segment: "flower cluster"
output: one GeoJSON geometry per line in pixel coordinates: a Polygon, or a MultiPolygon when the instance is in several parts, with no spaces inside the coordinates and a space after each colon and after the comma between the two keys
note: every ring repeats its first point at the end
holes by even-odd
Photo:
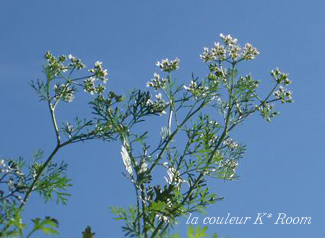
{"type": "Polygon", "coordinates": [[[70,54],[69,53],[68,57],[71,62],[70,62],[69,66],[74,68],[78,70],[80,70],[86,67],[86,65],[82,63],[80,59],[77,58],[70,54]]]}
{"type": "Polygon", "coordinates": [[[146,103],[146,104],[149,108],[149,111],[152,113],[157,113],[166,114],[166,111],[164,109],[168,106],[168,102],[167,104],[162,97],[162,95],[163,94],[159,93],[155,96],[157,100],[155,101],[153,101],[149,98],[146,103]]]}
{"type": "Polygon", "coordinates": [[[217,59],[222,60],[226,59],[226,48],[218,42],[216,43],[214,43],[214,48],[211,49],[211,51],[206,47],[204,48],[204,52],[200,55],[201,59],[205,60],[203,61],[205,62],[217,60],[217,59]]]}
{"type": "Polygon", "coordinates": [[[234,142],[233,139],[229,138],[227,139],[223,142],[224,145],[232,149],[235,149],[239,146],[237,142],[236,144],[235,140],[234,142]]]}
{"type": "Polygon", "coordinates": [[[64,132],[68,137],[69,139],[72,138],[72,134],[75,132],[75,128],[74,127],[71,123],[67,122],[65,123],[64,124],[64,129],[63,127],[64,132]]]}
{"type": "Polygon", "coordinates": [[[63,55],[57,58],[58,57],[56,57],[48,51],[45,54],[45,58],[48,62],[48,64],[46,68],[47,70],[48,75],[52,78],[56,77],[62,73],[60,72],[66,72],[68,69],[68,67],[63,64],[66,60],[66,56],[63,55]]]}
{"type": "Polygon", "coordinates": [[[244,60],[251,60],[255,59],[256,56],[260,54],[258,50],[249,43],[246,43],[244,48],[242,52],[242,56],[244,60]]]}
{"type": "Polygon", "coordinates": [[[24,176],[24,175],[21,170],[17,167],[16,163],[14,163],[11,159],[8,164],[6,164],[4,159],[3,159],[1,160],[0,161],[0,173],[3,173],[7,174],[12,173],[18,176],[24,176]]]}
{"type": "Polygon", "coordinates": [[[91,95],[96,94],[102,94],[104,92],[105,88],[106,87],[100,84],[97,86],[95,85],[96,79],[95,77],[90,77],[86,79],[85,78],[83,88],[84,86],[84,91],[90,93],[91,95]]]}
{"type": "MultiPolygon", "coordinates": [[[[6,184],[7,188],[3,187],[0,191],[0,208],[1,208],[3,202],[7,202],[10,203],[15,201],[13,200],[17,200],[21,202],[23,200],[21,196],[26,190],[27,187],[26,182],[26,178],[20,167],[14,161],[10,160],[9,159],[8,164],[4,163],[7,161],[3,160],[0,160],[0,183],[6,184]]],[[[0,210],[0,217],[2,212],[0,209],[0,210]]]]}
{"type": "Polygon", "coordinates": [[[253,78],[250,74],[244,77],[240,76],[238,81],[237,86],[238,87],[245,89],[247,89],[251,91],[255,90],[258,86],[259,85],[259,81],[253,79],[253,78]]]}
{"type": "Polygon", "coordinates": [[[89,72],[93,74],[91,77],[86,78],[83,82],[84,83],[83,85],[84,91],[90,93],[91,95],[96,94],[102,94],[105,90],[105,86],[101,84],[98,84],[96,87],[96,82],[97,80],[101,80],[104,85],[107,81],[107,70],[102,68],[102,62],[98,61],[97,61],[92,69],[89,69],[89,72]]]}
{"type": "Polygon", "coordinates": [[[56,84],[54,86],[54,90],[56,97],[57,100],[61,98],[63,101],[68,102],[72,102],[74,100],[74,96],[75,90],[74,88],[69,86],[69,83],[65,84],[60,84],[62,85],[56,84]]]}
{"type": "Polygon", "coordinates": [[[267,103],[263,103],[261,106],[257,107],[257,109],[265,120],[268,122],[269,122],[272,120],[270,119],[276,116],[279,115],[279,112],[273,110],[274,106],[271,104],[267,103]]]}
{"type": "Polygon", "coordinates": [[[289,103],[293,102],[292,97],[292,92],[288,90],[286,90],[283,86],[279,86],[279,90],[275,91],[273,94],[276,98],[281,100],[282,103],[288,102],[289,103]]]}
{"type": "Polygon", "coordinates": [[[224,44],[225,45],[221,45],[219,42],[215,43],[214,42],[214,47],[210,49],[206,47],[205,47],[203,52],[200,56],[203,61],[205,62],[218,61],[220,62],[228,59],[232,59],[235,63],[236,60],[251,60],[255,58],[260,52],[254,47],[249,43],[244,44],[246,45],[242,49],[238,43],[237,44],[237,39],[232,37],[231,35],[226,35],[220,34],[220,36],[224,44]]]}
{"type": "Polygon", "coordinates": [[[108,79],[106,78],[108,77],[106,77],[108,73],[107,70],[102,68],[102,62],[98,61],[96,62],[95,63],[94,68],[90,69],[89,72],[94,74],[94,76],[98,79],[99,79],[104,83],[106,83],[108,79]]]}
{"type": "Polygon", "coordinates": [[[201,97],[205,98],[207,95],[207,91],[208,93],[209,88],[205,86],[205,87],[201,85],[199,85],[194,81],[192,80],[189,85],[190,86],[183,85],[185,86],[183,86],[185,90],[193,94],[195,98],[196,97],[201,97]]]}
{"type": "MultiPolygon", "coordinates": [[[[62,84],[58,83],[54,85],[54,90],[55,94],[53,98],[57,100],[61,99],[66,102],[72,102],[74,99],[74,95],[76,91],[74,87],[71,87],[71,85],[75,85],[82,86],[85,92],[92,94],[102,94],[106,88],[101,84],[96,84],[96,80],[100,80],[104,85],[107,81],[107,70],[102,68],[102,62],[97,61],[94,65],[94,68],[88,70],[92,75],[75,79],[72,79],[71,76],[74,69],[79,70],[83,69],[87,66],[81,62],[81,60],[70,54],[67,56],[63,55],[58,57],[56,57],[48,51],[45,55],[45,57],[49,64],[45,68],[45,72],[47,76],[47,80],[51,81],[56,78],[65,80],[66,82],[62,84]],[[83,79],[83,85],[76,81],[83,79]],[[65,63],[68,59],[71,62],[65,63]],[[69,73],[65,73],[69,70],[69,73]]],[[[42,94],[42,90],[46,90],[45,86],[41,84],[36,85],[34,84],[34,88],[42,94]]]]}
{"type": "Polygon", "coordinates": [[[240,55],[241,48],[240,46],[235,44],[231,44],[230,46],[229,44],[229,57],[234,60],[236,60],[240,55]]]}
{"type": "Polygon", "coordinates": [[[86,67],[85,64],[83,64],[79,58],[77,58],[70,54],[68,56],[62,55],[58,57],[56,57],[49,51],[48,50],[45,54],[45,58],[48,62],[48,64],[46,68],[51,79],[55,77],[60,76],[60,74],[65,72],[70,69],[75,69],[80,70],[86,67]],[[67,61],[68,58],[71,62],[67,65],[63,64],[67,61]]]}
{"type": "Polygon", "coordinates": [[[161,78],[159,74],[155,73],[154,72],[154,77],[151,81],[147,82],[146,86],[149,87],[155,88],[154,89],[154,90],[163,89],[166,87],[166,83],[169,81],[165,78],[161,78]]]}
{"type": "Polygon", "coordinates": [[[174,60],[168,60],[168,57],[167,59],[163,59],[160,63],[159,60],[156,65],[163,71],[166,72],[171,72],[177,70],[179,67],[179,61],[181,61],[177,58],[174,60]]]}
{"type": "Polygon", "coordinates": [[[280,84],[281,82],[284,85],[289,85],[291,84],[291,80],[288,78],[288,74],[282,72],[277,68],[274,70],[273,70],[270,72],[272,77],[273,77],[276,82],[280,84]]]}
{"type": "Polygon", "coordinates": [[[185,90],[186,90],[193,93],[197,88],[197,83],[196,82],[192,80],[189,85],[190,86],[184,86],[186,85],[183,86],[185,90]]]}
{"type": "Polygon", "coordinates": [[[7,168],[6,167],[5,161],[3,159],[1,160],[0,161],[0,172],[3,173],[9,173],[10,169],[9,167],[9,169],[7,168]]]}
{"type": "Polygon", "coordinates": [[[227,35],[226,36],[221,33],[220,36],[220,37],[227,46],[236,45],[238,40],[235,38],[234,38],[230,35],[229,34],[227,35]]]}

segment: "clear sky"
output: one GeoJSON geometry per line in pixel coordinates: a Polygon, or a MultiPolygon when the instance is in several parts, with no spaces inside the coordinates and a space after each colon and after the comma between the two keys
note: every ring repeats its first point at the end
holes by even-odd
{"type": "MultiPolygon", "coordinates": [[[[224,216],[230,213],[234,216],[255,216],[260,212],[272,213],[274,217],[280,212],[292,217],[312,216],[312,225],[273,225],[274,219],[265,221],[265,225],[209,225],[209,231],[237,238],[287,238],[323,237],[325,218],[324,191],[325,143],[324,72],[325,34],[325,2],[313,0],[307,1],[262,0],[230,1],[206,0],[202,1],[186,0],[171,1],[143,0],[132,1],[110,0],[55,0],[33,0],[29,1],[1,1],[0,6],[0,131],[0,157],[30,157],[34,149],[41,148],[47,153],[55,146],[55,140],[46,106],[38,101],[38,97],[28,84],[31,80],[43,77],[41,70],[44,52],[50,50],[57,55],[71,53],[84,60],[87,66],[99,59],[109,71],[109,89],[122,93],[133,87],[145,88],[145,84],[157,70],[155,64],[158,59],[179,57],[181,61],[177,77],[184,81],[188,81],[192,72],[203,77],[207,71],[199,56],[204,46],[211,46],[220,33],[231,34],[243,43],[250,42],[260,50],[261,54],[255,61],[245,63],[244,69],[269,86],[270,80],[269,71],[277,66],[285,72],[289,71],[295,103],[280,108],[281,115],[270,124],[257,117],[252,118],[238,129],[234,138],[247,145],[247,152],[239,167],[240,180],[236,182],[211,182],[211,187],[221,196],[226,196],[225,200],[208,208],[206,216],[224,216]]],[[[67,206],[56,206],[54,202],[44,205],[37,196],[33,196],[26,207],[25,218],[49,215],[55,217],[60,221],[60,231],[63,238],[81,237],[81,231],[88,225],[92,226],[98,237],[123,237],[120,227],[122,223],[113,220],[108,207],[112,205],[126,205],[134,201],[132,187],[121,173],[124,169],[119,153],[120,145],[103,143],[96,141],[65,148],[57,157],[69,163],[68,176],[73,179],[72,195],[67,206]]],[[[85,113],[89,109],[82,103],[75,102],[73,113],[85,113]]],[[[70,112],[63,108],[60,115],[65,119],[70,112]]],[[[182,231],[186,228],[183,220],[177,230],[182,231]]]]}

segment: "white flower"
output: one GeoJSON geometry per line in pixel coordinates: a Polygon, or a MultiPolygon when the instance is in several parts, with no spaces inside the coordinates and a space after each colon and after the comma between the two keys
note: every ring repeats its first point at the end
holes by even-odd
{"type": "Polygon", "coordinates": [[[189,86],[184,86],[186,85],[183,86],[185,90],[189,91],[190,92],[194,91],[196,89],[197,85],[197,83],[196,82],[192,80],[193,81],[191,81],[189,86]]]}
{"type": "Polygon", "coordinates": [[[153,105],[154,104],[152,100],[149,98],[146,103],[147,106],[153,105]]]}
{"type": "Polygon", "coordinates": [[[71,54],[69,54],[68,57],[70,60],[74,60],[76,58],[71,54]]]}
{"type": "Polygon", "coordinates": [[[159,93],[155,96],[158,100],[162,100],[162,95],[163,94],[159,93]]]}
{"type": "Polygon", "coordinates": [[[102,63],[103,62],[97,61],[95,63],[95,67],[101,67],[102,63]]]}

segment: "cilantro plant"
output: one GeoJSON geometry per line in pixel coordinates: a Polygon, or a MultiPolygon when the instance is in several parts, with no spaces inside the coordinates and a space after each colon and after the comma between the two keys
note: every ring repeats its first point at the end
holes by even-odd
{"type": "Polygon", "coordinates": [[[201,212],[209,205],[214,203],[220,199],[215,193],[211,192],[207,182],[208,177],[225,180],[236,180],[236,170],[239,160],[244,156],[245,146],[234,141],[231,137],[231,132],[252,114],[260,113],[268,122],[279,113],[274,111],[272,103],[279,102],[285,103],[292,102],[291,92],[282,87],[291,83],[287,75],[276,69],[271,72],[274,84],[267,95],[262,96],[257,93],[257,89],[260,82],[254,79],[252,75],[238,75],[237,65],[244,61],[253,60],[260,52],[248,42],[242,49],[234,37],[221,35],[222,43],[215,43],[213,48],[204,48],[201,58],[208,66],[207,76],[201,79],[193,76],[188,85],[181,84],[173,77],[174,73],[179,67],[179,59],[171,60],[166,59],[156,64],[162,70],[162,75],[155,73],[153,79],[147,83],[147,87],[155,94],[154,98],[149,91],[136,90],[123,99],[123,103],[119,102],[119,98],[113,92],[107,97],[99,96],[92,104],[100,125],[105,126],[118,135],[121,145],[121,154],[126,170],[125,175],[134,186],[136,203],[127,208],[112,207],[112,211],[116,214],[118,219],[124,221],[123,229],[127,236],[146,237],[163,237],[172,226],[176,224],[179,217],[195,212],[201,212]],[[152,143],[145,125],[150,116],[160,115],[165,117],[165,124],[161,129],[161,133],[157,143],[152,143]],[[161,175],[158,171],[166,171],[165,182],[154,179],[161,175]]]}
{"type": "MultiPolygon", "coordinates": [[[[53,162],[58,150],[71,144],[94,139],[107,141],[118,140],[121,145],[121,155],[125,168],[124,176],[133,184],[135,203],[126,208],[113,206],[111,211],[124,223],[122,228],[126,236],[147,238],[166,237],[179,218],[194,212],[202,212],[210,205],[222,199],[208,187],[208,177],[225,180],[237,180],[236,171],[240,159],[244,156],[245,148],[243,144],[234,141],[231,137],[232,132],[252,114],[259,113],[268,122],[279,113],[274,110],[274,103],[292,103],[292,94],[284,87],[291,83],[286,74],[277,69],[270,71],[274,85],[265,96],[258,94],[259,81],[254,79],[252,75],[240,75],[237,68],[241,62],[254,60],[260,52],[248,42],[242,48],[234,37],[221,35],[221,43],[215,43],[212,48],[205,48],[200,57],[206,63],[208,71],[205,77],[191,76],[191,80],[184,84],[175,79],[180,61],[179,59],[171,60],[165,59],[157,63],[162,73],[154,73],[153,79],[147,83],[148,90],[135,89],[126,95],[119,95],[112,91],[105,93],[105,87],[107,72],[102,66],[101,62],[96,62],[86,75],[77,75],[85,66],[80,60],[71,55],[56,57],[47,51],[45,57],[48,63],[44,67],[45,79],[31,83],[43,102],[47,103],[56,137],[54,149],[50,155],[44,158],[42,151],[35,153],[33,163],[28,165],[24,159],[2,159],[0,165],[0,231],[1,237],[14,236],[23,237],[25,225],[21,217],[24,206],[33,192],[39,193],[47,201],[55,198],[57,202],[65,204],[69,195],[67,188],[72,185],[66,175],[67,165],[64,161],[60,164],[53,162]],[[86,119],[76,118],[74,122],[63,122],[61,127],[55,113],[60,102],[73,102],[76,92],[80,90],[95,96],[90,105],[94,118],[86,119]],[[160,135],[155,131],[149,131],[145,124],[154,120],[160,126],[160,135]]],[[[33,221],[34,227],[26,237],[30,237],[34,232],[41,230],[47,234],[57,234],[58,221],[47,216],[44,220],[36,217],[33,221]]],[[[197,227],[196,232],[190,227],[188,233],[188,237],[207,237],[206,228],[197,227]]],[[[83,234],[86,238],[95,236],[88,227],[83,234]]],[[[170,237],[180,237],[176,234],[170,237]]]]}

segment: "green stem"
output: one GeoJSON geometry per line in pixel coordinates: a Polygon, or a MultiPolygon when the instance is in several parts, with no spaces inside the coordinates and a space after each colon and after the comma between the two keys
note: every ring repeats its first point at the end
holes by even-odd
{"type": "Polygon", "coordinates": [[[137,201],[137,215],[138,231],[138,236],[139,238],[141,234],[140,231],[141,233],[141,229],[140,214],[140,205],[139,198],[138,189],[136,184],[134,184],[135,190],[137,201]]]}
{"type": "Polygon", "coordinates": [[[145,190],[144,192],[145,188],[143,184],[141,186],[141,196],[142,200],[141,198],[142,205],[143,221],[143,225],[144,237],[147,238],[148,238],[148,233],[146,225],[147,221],[146,212],[145,195],[145,190]]]}
{"type": "MultiPolygon", "coordinates": [[[[205,167],[207,168],[210,164],[223,140],[227,136],[228,132],[228,127],[232,109],[233,107],[233,102],[232,104],[233,96],[234,75],[233,71],[232,73],[231,82],[231,86],[228,92],[229,92],[228,105],[228,109],[226,118],[225,123],[225,127],[221,136],[218,141],[218,142],[211,155],[207,162],[205,167]]],[[[185,204],[185,203],[191,195],[193,191],[198,185],[204,174],[205,168],[199,175],[192,186],[190,188],[182,202],[175,208],[172,210],[176,210],[181,206],[185,204]]],[[[151,238],[154,238],[158,233],[164,223],[165,222],[161,221],[156,228],[152,234],[151,238]]],[[[167,229],[169,225],[166,225],[166,226],[163,231],[167,229]]],[[[235,65],[233,63],[232,72],[233,70],[235,65]]]]}
{"type": "Polygon", "coordinates": [[[183,121],[168,138],[167,142],[166,143],[155,160],[153,161],[151,166],[148,171],[148,174],[151,174],[152,171],[159,161],[173,139],[180,130],[188,120],[192,118],[196,113],[206,106],[207,102],[204,100],[199,107],[189,114],[186,117],[183,121]]]}

